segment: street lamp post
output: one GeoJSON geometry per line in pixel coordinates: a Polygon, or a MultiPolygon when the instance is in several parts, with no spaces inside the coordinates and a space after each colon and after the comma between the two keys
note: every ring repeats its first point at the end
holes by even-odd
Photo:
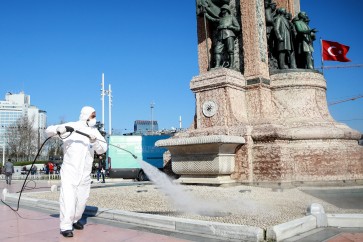
{"type": "Polygon", "coordinates": [[[3,167],[5,164],[5,143],[1,144],[3,145],[3,158],[2,156],[3,163],[3,167]]]}
{"type": "Polygon", "coordinates": [[[40,144],[40,127],[38,127],[38,150],[39,152],[40,144]]]}
{"type": "Polygon", "coordinates": [[[154,131],[153,122],[153,112],[154,104],[152,101],[150,105],[151,111],[151,131],[152,135],[154,131]]]}
{"type": "Polygon", "coordinates": [[[43,133],[46,128],[44,127],[38,127],[38,147],[36,148],[38,148],[37,152],[39,152],[39,151],[41,144],[40,145],[41,141],[41,138],[44,137],[43,133]],[[41,135],[40,131],[41,132],[42,129],[42,135],[41,135]]]}
{"type": "Polygon", "coordinates": [[[112,93],[111,89],[111,85],[109,83],[109,90],[105,90],[104,87],[104,73],[102,73],[101,91],[102,110],[102,122],[103,126],[102,131],[105,131],[104,126],[105,125],[104,120],[104,99],[105,95],[108,95],[109,99],[109,132],[110,136],[112,134],[111,119],[112,119],[111,110],[112,97],[111,93],[112,93]]]}
{"type": "MultiPolygon", "coordinates": [[[[5,152],[6,148],[5,143],[5,131],[3,131],[3,135],[2,148],[2,163],[4,167],[5,161],[5,152]]],[[[6,126],[2,125],[1,126],[2,128],[6,128],[6,126]]]]}
{"type": "Polygon", "coordinates": [[[102,107],[102,125],[103,123],[102,131],[106,130],[104,128],[104,98],[105,94],[104,85],[104,73],[102,73],[101,91],[101,95],[102,107]]]}
{"type": "Polygon", "coordinates": [[[109,84],[109,91],[108,89],[107,93],[109,97],[108,101],[109,99],[109,132],[110,136],[112,134],[112,130],[113,130],[111,125],[112,117],[112,108],[111,110],[112,102],[112,97],[111,84],[109,84]]]}

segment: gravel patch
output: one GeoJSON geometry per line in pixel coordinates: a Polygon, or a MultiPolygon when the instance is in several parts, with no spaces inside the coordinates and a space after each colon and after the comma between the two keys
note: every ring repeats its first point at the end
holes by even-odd
{"type": "MultiPolygon", "coordinates": [[[[183,191],[177,196],[172,198],[152,184],[133,185],[120,183],[120,186],[112,186],[92,187],[87,205],[95,207],[121,210],[191,219],[254,226],[261,228],[265,228],[293,220],[305,216],[307,207],[313,203],[320,203],[324,208],[326,213],[358,213],[362,214],[363,210],[351,209],[342,209],[335,206],[301,191],[302,187],[285,189],[275,189],[242,185],[229,187],[195,186],[190,185],[181,187],[183,191]]],[[[59,192],[28,193],[24,196],[29,196],[34,198],[58,201],[59,196],[59,192]]]]}

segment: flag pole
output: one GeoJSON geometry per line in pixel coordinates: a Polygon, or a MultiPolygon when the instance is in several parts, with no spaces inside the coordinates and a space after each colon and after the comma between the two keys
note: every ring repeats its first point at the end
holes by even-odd
{"type": "Polygon", "coordinates": [[[324,66],[323,53],[323,49],[322,38],[320,37],[321,52],[321,66],[323,77],[324,75],[324,66]]]}

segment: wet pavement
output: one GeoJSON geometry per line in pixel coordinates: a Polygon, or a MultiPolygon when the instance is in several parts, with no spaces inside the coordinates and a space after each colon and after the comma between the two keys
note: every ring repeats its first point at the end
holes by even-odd
{"type": "MultiPolygon", "coordinates": [[[[185,242],[189,241],[212,242],[220,242],[225,240],[204,237],[197,235],[179,233],[134,225],[127,223],[96,218],[97,217],[83,217],[81,221],[84,225],[84,230],[73,230],[74,237],[70,238],[66,238],[61,235],[59,229],[59,213],[54,213],[54,210],[43,209],[28,207],[21,204],[17,211],[17,203],[9,203],[5,200],[6,206],[2,201],[0,204],[0,242],[37,242],[41,241],[48,242],[62,241],[93,242],[103,241],[114,242],[124,241],[131,242],[145,241],[150,242],[185,242]]],[[[24,193],[31,192],[50,191],[52,185],[60,183],[57,181],[45,181],[41,180],[28,183],[26,188],[24,189],[24,193]]],[[[13,181],[11,186],[5,184],[5,181],[0,180],[0,187],[1,191],[5,188],[12,193],[16,193],[22,189],[23,181],[13,181]]]]}
{"type": "Polygon", "coordinates": [[[291,238],[282,241],[285,242],[362,242],[363,240],[363,228],[339,228],[329,227],[327,228],[319,228],[308,232],[298,236],[295,236],[291,238]]]}
{"type": "Polygon", "coordinates": [[[85,218],[82,222],[86,222],[85,225],[84,230],[74,230],[74,238],[64,238],[59,231],[59,214],[51,214],[45,211],[34,211],[22,208],[16,212],[12,211],[7,207],[1,204],[0,209],[0,241],[5,242],[26,242],[36,242],[43,241],[47,242],[60,241],[95,241],[107,241],[111,242],[122,241],[148,241],[152,242],[163,241],[177,242],[190,241],[196,241],[181,239],[168,235],[159,234],[154,231],[144,231],[133,228],[131,225],[124,224],[123,226],[114,224],[112,225],[105,224],[85,218]]]}
{"type": "Polygon", "coordinates": [[[340,208],[347,209],[363,209],[363,188],[341,189],[329,189],[315,188],[311,188],[309,189],[303,189],[302,191],[308,194],[318,198],[326,201],[340,208]]]}
{"type": "MultiPolygon", "coordinates": [[[[84,230],[75,230],[73,238],[64,238],[59,232],[59,213],[52,210],[43,209],[28,207],[20,203],[20,210],[14,211],[0,202],[0,241],[5,242],[21,242],[44,241],[48,242],[55,241],[74,241],[81,242],[90,241],[94,242],[103,241],[146,241],[150,242],[157,241],[181,241],[212,241],[224,241],[195,234],[179,233],[172,231],[162,230],[125,223],[92,217],[83,217],[82,222],[85,226],[84,230]]],[[[354,242],[363,241],[363,228],[344,228],[328,227],[326,228],[318,228],[310,231],[290,238],[282,241],[296,241],[319,242],[323,241],[330,242],[354,242]]],[[[362,209],[363,203],[363,188],[341,189],[310,188],[303,191],[311,195],[335,205],[341,208],[358,209],[362,209]]],[[[50,191],[52,185],[59,185],[59,181],[55,180],[41,180],[28,183],[23,193],[32,192],[50,191]]],[[[22,181],[13,181],[11,186],[5,184],[5,180],[0,180],[0,187],[1,191],[6,187],[10,193],[15,193],[21,190],[23,183],[22,181]]],[[[17,204],[13,203],[9,206],[16,210],[17,204]]]]}

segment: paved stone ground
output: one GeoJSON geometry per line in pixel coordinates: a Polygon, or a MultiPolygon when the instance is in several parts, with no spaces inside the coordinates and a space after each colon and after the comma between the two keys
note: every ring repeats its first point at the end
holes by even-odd
{"type": "MultiPolygon", "coordinates": [[[[182,192],[171,195],[149,182],[137,183],[130,181],[114,182],[109,180],[104,184],[92,184],[91,194],[87,205],[102,208],[106,208],[145,213],[201,220],[254,226],[264,228],[290,221],[305,216],[307,207],[313,203],[322,204],[326,213],[354,213],[363,214],[363,208],[355,206],[346,206],[343,194],[363,194],[363,186],[335,187],[298,187],[286,189],[275,189],[242,185],[230,187],[190,186],[181,186],[182,192]],[[339,197],[341,203],[330,202],[329,192],[339,197]]],[[[59,192],[48,192],[26,193],[25,196],[57,201],[59,196],[59,192]]]]}

